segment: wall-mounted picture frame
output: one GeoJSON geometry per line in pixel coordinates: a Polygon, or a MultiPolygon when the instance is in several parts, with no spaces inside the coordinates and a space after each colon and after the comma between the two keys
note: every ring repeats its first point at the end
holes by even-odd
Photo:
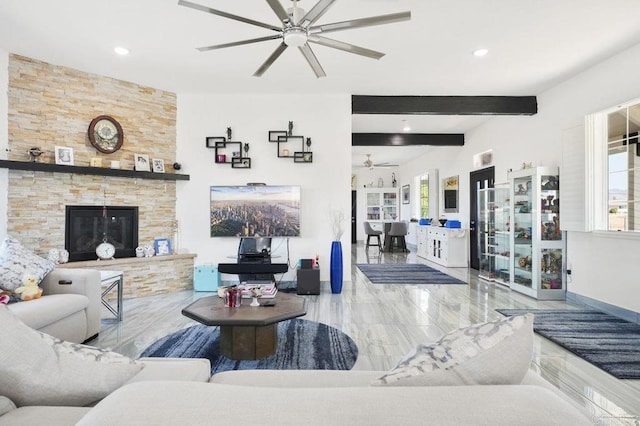
{"type": "Polygon", "coordinates": [[[64,165],[74,165],[74,156],[72,148],[59,146],[55,146],[55,164],[64,165]]]}
{"type": "Polygon", "coordinates": [[[165,171],[164,160],[160,159],[152,159],[152,171],[155,173],[165,173],[165,171]]]}
{"type": "Polygon", "coordinates": [[[443,198],[443,203],[444,207],[443,211],[446,213],[459,213],[458,200],[459,180],[457,175],[455,176],[447,177],[442,180],[443,198]]]}
{"type": "Polygon", "coordinates": [[[402,204],[410,204],[410,185],[408,184],[402,186],[402,204]]]}
{"type": "Polygon", "coordinates": [[[172,249],[170,240],[167,238],[156,238],[154,241],[154,247],[156,256],[168,255],[172,254],[172,249]]]}
{"type": "Polygon", "coordinates": [[[148,172],[151,171],[151,167],[148,155],[144,154],[139,154],[135,153],[134,158],[135,170],[138,171],[148,172]]]}

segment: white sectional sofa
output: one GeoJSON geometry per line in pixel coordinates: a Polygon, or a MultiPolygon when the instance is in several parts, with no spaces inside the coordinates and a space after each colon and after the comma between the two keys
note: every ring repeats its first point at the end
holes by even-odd
{"type": "Polygon", "coordinates": [[[533,336],[531,315],[518,316],[470,326],[446,334],[438,342],[419,345],[389,371],[275,370],[231,371],[210,376],[209,360],[148,358],[136,361],[110,351],[61,341],[33,330],[4,307],[0,307],[0,374],[0,426],[46,424],[51,426],[82,425],[342,425],[413,425],[417,424],[454,425],[488,424],[495,425],[591,425],[589,418],[565,396],[530,370],[533,336]]]}
{"type": "Polygon", "coordinates": [[[128,384],[120,388],[92,407],[24,407],[8,409],[0,418],[0,426],[38,424],[44,419],[52,426],[74,425],[233,425],[409,425],[422,424],[445,425],[573,425],[593,425],[591,421],[562,394],[534,373],[529,371],[521,385],[465,386],[375,387],[368,384],[384,372],[366,371],[286,371],[260,370],[228,372],[214,375],[207,384],[202,377],[208,375],[208,361],[184,360],[151,361],[154,371],[143,371],[128,384]]]}
{"type": "Polygon", "coordinates": [[[98,270],[69,269],[59,268],[50,272],[39,285],[43,288],[43,295],[38,299],[10,304],[7,308],[23,322],[30,327],[63,340],[80,343],[89,340],[98,334],[100,330],[101,283],[100,274],[98,270]]]}

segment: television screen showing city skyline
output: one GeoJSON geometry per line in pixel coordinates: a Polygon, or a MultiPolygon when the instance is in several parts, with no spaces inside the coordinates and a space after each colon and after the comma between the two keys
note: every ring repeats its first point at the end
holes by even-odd
{"type": "Polygon", "coordinates": [[[252,186],[210,186],[210,237],[253,237],[257,236],[272,237],[295,237],[300,236],[300,186],[252,186]]]}

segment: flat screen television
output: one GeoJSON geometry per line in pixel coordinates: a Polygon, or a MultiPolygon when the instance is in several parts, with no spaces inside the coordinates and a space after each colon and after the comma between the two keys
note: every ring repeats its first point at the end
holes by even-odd
{"type": "Polygon", "coordinates": [[[210,186],[210,237],[295,237],[300,236],[300,186],[277,186],[273,185],[259,186],[210,186]]]}

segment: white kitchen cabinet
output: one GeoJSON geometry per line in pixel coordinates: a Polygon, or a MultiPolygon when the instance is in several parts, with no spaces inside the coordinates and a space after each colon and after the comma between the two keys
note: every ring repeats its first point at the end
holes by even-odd
{"type": "Polygon", "coordinates": [[[427,235],[428,233],[427,226],[417,226],[416,235],[417,250],[416,255],[425,259],[428,257],[428,251],[427,246],[428,248],[427,235]]]}
{"type": "Polygon", "coordinates": [[[365,206],[365,221],[395,221],[399,215],[399,194],[397,188],[368,188],[364,190],[365,206]]]}
{"type": "Polygon", "coordinates": [[[467,229],[448,228],[435,226],[418,226],[417,244],[417,255],[438,264],[447,267],[468,267],[469,233],[467,229]]]}

